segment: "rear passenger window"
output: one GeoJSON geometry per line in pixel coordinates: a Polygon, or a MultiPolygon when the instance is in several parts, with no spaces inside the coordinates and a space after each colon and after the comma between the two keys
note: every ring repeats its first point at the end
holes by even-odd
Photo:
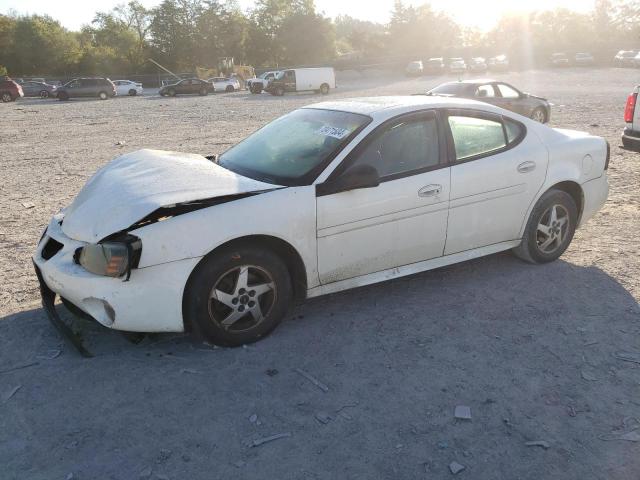
{"type": "Polygon", "coordinates": [[[507,143],[501,122],[482,118],[459,116],[449,116],[448,119],[452,134],[456,153],[456,160],[461,161],[481,155],[488,154],[506,147],[507,143]]]}
{"type": "Polygon", "coordinates": [[[402,120],[385,128],[380,132],[376,133],[374,138],[356,158],[354,165],[364,164],[374,166],[382,178],[437,166],[439,162],[439,150],[437,124],[436,118],[414,118],[402,120]]]}
{"type": "Polygon", "coordinates": [[[519,140],[524,133],[524,129],[522,125],[506,118],[504,120],[505,124],[505,128],[507,136],[507,140],[509,144],[519,140]]]}

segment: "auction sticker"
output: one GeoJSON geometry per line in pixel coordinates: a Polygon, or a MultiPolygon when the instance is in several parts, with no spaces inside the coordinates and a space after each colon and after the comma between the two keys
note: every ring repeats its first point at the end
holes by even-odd
{"type": "Polygon", "coordinates": [[[332,137],[338,139],[342,139],[349,134],[349,130],[344,128],[334,127],[328,126],[324,126],[315,132],[320,135],[332,137]]]}

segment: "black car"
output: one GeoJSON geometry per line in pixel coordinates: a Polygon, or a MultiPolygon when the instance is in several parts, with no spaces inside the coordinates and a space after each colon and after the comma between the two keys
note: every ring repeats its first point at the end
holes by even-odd
{"type": "Polygon", "coordinates": [[[184,79],[174,84],[163,86],[159,91],[160,96],[175,96],[179,94],[196,94],[204,96],[215,91],[213,84],[196,78],[189,79],[184,79]]]}
{"type": "Polygon", "coordinates": [[[466,80],[468,81],[451,82],[445,83],[429,91],[427,95],[468,98],[492,104],[528,117],[541,123],[548,123],[551,112],[550,104],[546,99],[522,92],[507,83],[491,80],[466,80]]]}
{"type": "Polygon", "coordinates": [[[116,93],[115,85],[107,78],[77,78],[58,88],[57,95],[59,100],[64,101],[73,98],[99,98],[103,100],[114,97],[116,93]]]}

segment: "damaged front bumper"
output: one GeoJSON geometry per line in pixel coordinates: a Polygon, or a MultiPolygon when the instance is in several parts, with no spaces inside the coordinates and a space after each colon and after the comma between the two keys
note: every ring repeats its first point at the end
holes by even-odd
{"type": "Polygon", "coordinates": [[[90,273],[73,260],[77,248],[84,247],[86,243],[71,239],[64,234],[61,227],[62,215],[54,216],[36,250],[33,259],[41,286],[44,307],[50,317],[56,318],[53,303],[57,295],[104,326],[113,329],[132,332],[180,332],[185,330],[182,315],[182,298],[187,279],[200,258],[186,259],[133,270],[129,281],[90,273]]]}

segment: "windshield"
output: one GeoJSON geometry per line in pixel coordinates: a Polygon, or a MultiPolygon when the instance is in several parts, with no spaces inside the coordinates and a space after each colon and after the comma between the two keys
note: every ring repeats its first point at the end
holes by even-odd
{"type": "Polygon", "coordinates": [[[446,83],[448,84],[443,84],[433,89],[429,93],[435,95],[460,95],[464,93],[468,88],[466,84],[460,83],[446,83]]]}
{"type": "Polygon", "coordinates": [[[352,113],[315,109],[299,109],[273,121],[221,155],[218,160],[219,165],[242,175],[270,183],[291,186],[309,184],[326,165],[326,162],[334,158],[353,136],[371,121],[371,117],[352,113]]]}

